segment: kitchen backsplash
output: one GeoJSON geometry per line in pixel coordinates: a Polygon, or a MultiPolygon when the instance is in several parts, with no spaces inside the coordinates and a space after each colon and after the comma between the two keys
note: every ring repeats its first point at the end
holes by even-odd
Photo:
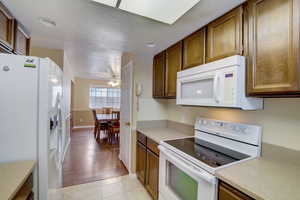
{"type": "Polygon", "coordinates": [[[264,110],[252,111],[245,111],[237,109],[219,108],[190,107],[177,106],[175,100],[169,100],[167,109],[168,115],[168,120],[176,121],[181,123],[194,124],[196,117],[203,117],[215,119],[261,125],[263,128],[263,142],[277,145],[297,150],[300,150],[300,102],[300,98],[295,99],[265,99],[264,110]]]}

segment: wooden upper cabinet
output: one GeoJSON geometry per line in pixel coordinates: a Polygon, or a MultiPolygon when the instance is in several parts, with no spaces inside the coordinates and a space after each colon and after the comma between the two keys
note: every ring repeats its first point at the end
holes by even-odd
{"type": "Polygon", "coordinates": [[[164,51],[155,56],[153,62],[153,97],[155,98],[159,98],[164,97],[165,93],[165,55],[165,51],[164,51]]]}
{"type": "Polygon", "coordinates": [[[13,36],[14,22],[13,16],[10,13],[0,1],[0,42],[1,46],[9,50],[13,50],[14,40],[13,36]]]}
{"type": "Polygon", "coordinates": [[[203,28],[198,31],[185,38],[183,41],[183,63],[182,70],[187,69],[195,66],[200,65],[205,63],[205,53],[206,33],[206,28],[203,28]]]}
{"type": "Polygon", "coordinates": [[[177,76],[177,72],[179,72],[181,70],[182,66],[182,43],[181,41],[170,47],[166,50],[166,77],[165,92],[165,96],[169,98],[176,98],[177,76]]]}
{"type": "Polygon", "coordinates": [[[213,61],[230,56],[240,54],[240,56],[243,52],[243,24],[242,26],[243,20],[243,10],[242,6],[238,7],[209,24],[207,28],[207,46],[206,61],[209,62],[213,61]]]}
{"type": "Polygon", "coordinates": [[[22,55],[29,55],[30,53],[30,37],[26,32],[24,27],[19,23],[15,19],[14,26],[15,24],[14,35],[14,53],[22,55]]]}
{"type": "Polygon", "coordinates": [[[247,13],[248,31],[246,35],[248,42],[249,59],[247,65],[248,70],[247,75],[247,90],[249,95],[258,95],[262,96],[266,95],[291,94],[295,94],[295,91],[299,91],[299,0],[248,0],[247,13]]]}
{"type": "Polygon", "coordinates": [[[219,200],[256,200],[252,198],[239,191],[227,184],[223,182],[220,182],[219,186],[218,199],[219,200]]]}

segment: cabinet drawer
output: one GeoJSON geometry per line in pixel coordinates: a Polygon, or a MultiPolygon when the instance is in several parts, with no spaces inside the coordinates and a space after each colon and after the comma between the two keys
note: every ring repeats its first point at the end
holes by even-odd
{"type": "Polygon", "coordinates": [[[219,196],[218,200],[256,200],[246,195],[238,190],[223,182],[220,182],[219,187],[219,196]]]}
{"type": "Polygon", "coordinates": [[[158,144],[152,140],[148,138],[147,141],[147,148],[149,149],[154,153],[158,155],[159,155],[159,153],[158,144]]]}
{"type": "Polygon", "coordinates": [[[146,146],[147,140],[146,136],[138,132],[137,133],[137,141],[141,143],[146,146]]]}
{"type": "Polygon", "coordinates": [[[31,174],[27,179],[21,188],[17,193],[13,199],[14,200],[28,200],[32,199],[33,193],[32,194],[33,182],[33,175],[31,174]]]}

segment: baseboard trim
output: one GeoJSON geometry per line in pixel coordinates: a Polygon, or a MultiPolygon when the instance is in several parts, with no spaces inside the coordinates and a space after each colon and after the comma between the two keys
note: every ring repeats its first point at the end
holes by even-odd
{"type": "Polygon", "coordinates": [[[73,129],[77,129],[90,128],[94,128],[94,126],[93,125],[90,125],[86,126],[74,126],[73,129]]]}

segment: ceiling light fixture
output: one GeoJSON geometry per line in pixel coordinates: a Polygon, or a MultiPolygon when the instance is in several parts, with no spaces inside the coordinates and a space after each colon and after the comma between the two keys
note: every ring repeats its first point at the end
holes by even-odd
{"type": "Polygon", "coordinates": [[[116,7],[118,3],[119,0],[92,0],[92,1],[107,5],[112,7],[116,7]]]}
{"type": "Polygon", "coordinates": [[[47,18],[40,17],[39,20],[40,23],[48,27],[55,27],[56,26],[56,22],[47,18]]]}
{"type": "Polygon", "coordinates": [[[146,47],[153,48],[156,46],[155,43],[151,42],[148,42],[146,45],[148,46],[146,47]]]}
{"type": "Polygon", "coordinates": [[[120,81],[116,80],[117,81],[110,81],[107,83],[113,87],[117,87],[116,86],[120,85],[120,81]]]}

